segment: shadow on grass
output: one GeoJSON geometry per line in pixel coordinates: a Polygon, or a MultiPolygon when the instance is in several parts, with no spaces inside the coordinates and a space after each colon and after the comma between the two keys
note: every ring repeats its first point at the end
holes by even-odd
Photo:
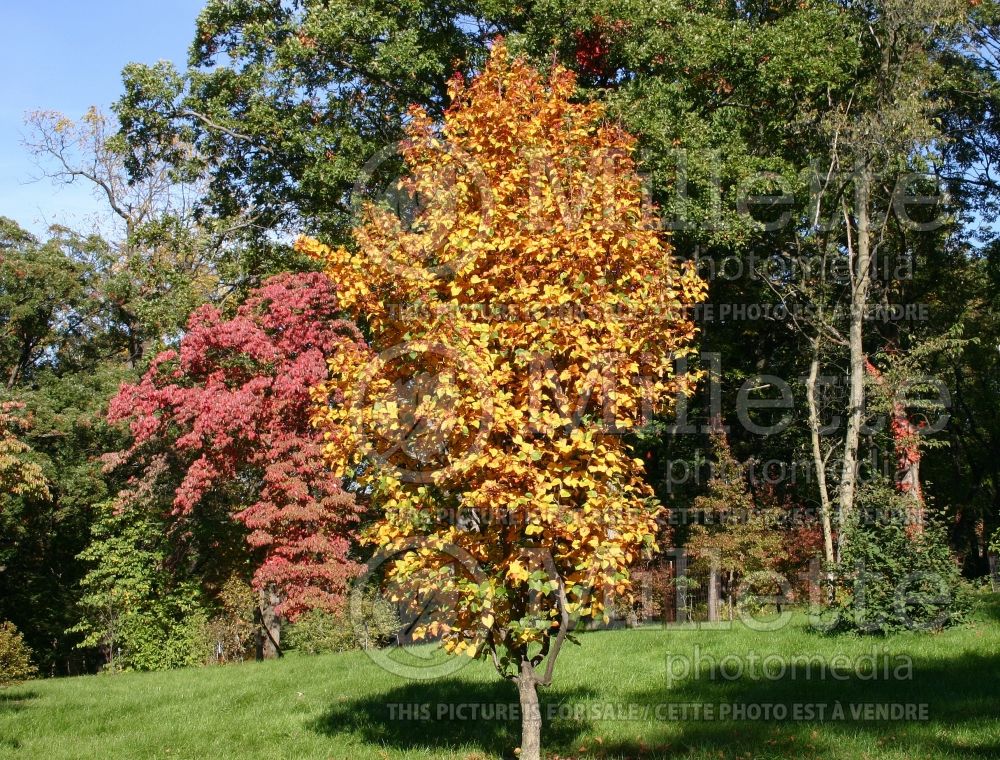
{"type": "MultiPolygon", "coordinates": [[[[498,678],[495,682],[475,682],[453,679],[411,683],[376,695],[337,703],[311,725],[311,729],[327,735],[353,734],[367,743],[402,750],[455,750],[469,747],[507,757],[520,742],[520,719],[517,690],[513,684],[498,678]]],[[[571,746],[587,727],[585,723],[564,723],[543,728],[543,740],[550,748],[571,746]]],[[[541,709],[544,716],[551,701],[583,701],[597,698],[596,693],[581,689],[549,694],[540,688],[541,709]]]]}
{"type": "MultiPolygon", "coordinates": [[[[880,664],[875,679],[867,668],[862,673],[830,670],[809,672],[802,669],[776,676],[727,680],[707,673],[674,686],[615,694],[614,705],[636,705],[645,717],[629,724],[634,741],[608,739],[596,744],[592,735],[603,729],[592,722],[569,719],[544,720],[543,741],[546,751],[564,758],[669,758],[696,753],[718,758],[797,758],[815,756],[879,756],[883,750],[903,751],[914,757],[1000,758],[1000,692],[996,679],[1000,669],[1000,652],[992,656],[972,652],[948,660],[913,660],[911,669],[895,670],[900,661],[890,659],[888,675],[880,664]],[[719,711],[737,705],[784,705],[786,719],[718,720],[719,711]],[[712,705],[714,719],[671,720],[663,705],[712,705]],[[914,721],[912,712],[890,719],[853,710],[886,704],[911,705],[920,712],[914,721]],[[812,719],[791,719],[796,705],[814,705],[812,719]],[[832,711],[839,702],[844,714],[837,719],[832,711]],[[822,720],[817,705],[825,705],[822,720]]],[[[516,706],[516,692],[510,682],[445,681],[406,684],[378,695],[337,703],[310,727],[327,735],[353,734],[369,744],[407,750],[445,751],[468,747],[509,758],[520,739],[518,715],[456,718],[446,712],[456,705],[516,706]]],[[[548,715],[546,705],[572,706],[602,704],[606,696],[589,689],[558,688],[540,691],[543,716],[548,715]]]]}
{"type": "Polygon", "coordinates": [[[15,712],[23,709],[29,701],[38,697],[38,693],[32,690],[24,691],[7,691],[0,688],[0,715],[15,712]]]}
{"type": "MultiPolygon", "coordinates": [[[[11,692],[0,689],[0,719],[24,709],[29,701],[34,699],[38,696],[37,692],[27,691],[11,692]]],[[[21,747],[21,742],[15,737],[0,729],[0,749],[16,750],[21,747]]]]}
{"type": "Polygon", "coordinates": [[[643,748],[628,744],[607,744],[587,757],[671,757],[699,750],[718,758],[754,757],[797,758],[835,752],[843,757],[849,741],[858,747],[857,755],[873,753],[877,757],[880,749],[905,750],[911,757],[943,756],[1000,758],[1000,692],[995,679],[1000,670],[1000,654],[993,656],[969,653],[958,658],[931,662],[913,662],[911,678],[894,678],[891,665],[888,679],[881,670],[875,679],[865,670],[865,678],[840,672],[841,679],[833,678],[828,670],[825,677],[803,677],[803,671],[778,678],[722,680],[717,670],[714,681],[708,674],[661,691],[635,691],[626,700],[651,707],[665,703],[711,705],[715,715],[742,704],[751,716],[752,706],[784,705],[788,718],[749,720],[692,719],[646,726],[643,748]],[[866,705],[913,705],[910,710],[923,710],[927,718],[908,719],[905,712],[894,720],[863,713],[866,705]],[[792,719],[793,710],[798,705],[823,705],[825,720],[792,719]],[[957,734],[962,728],[975,732],[990,728],[990,735],[969,740],[957,734]],[[834,705],[839,703],[844,715],[835,719],[834,705]]]}

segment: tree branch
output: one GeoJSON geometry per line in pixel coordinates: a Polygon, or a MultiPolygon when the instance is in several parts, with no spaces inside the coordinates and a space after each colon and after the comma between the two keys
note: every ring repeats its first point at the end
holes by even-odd
{"type": "MultiPolygon", "coordinates": [[[[212,129],[219,131],[235,139],[253,143],[254,139],[251,136],[237,132],[222,125],[216,122],[205,115],[191,109],[184,109],[179,112],[182,116],[193,117],[212,129]]],[[[267,154],[273,153],[267,146],[262,145],[257,147],[263,152],[267,154]]]]}
{"type": "Polygon", "coordinates": [[[549,653],[544,674],[541,679],[536,679],[538,685],[547,687],[551,684],[553,677],[555,662],[568,632],[569,624],[568,602],[565,591],[564,581],[559,578],[559,594],[560,624],[559,631],[549,653]]]}

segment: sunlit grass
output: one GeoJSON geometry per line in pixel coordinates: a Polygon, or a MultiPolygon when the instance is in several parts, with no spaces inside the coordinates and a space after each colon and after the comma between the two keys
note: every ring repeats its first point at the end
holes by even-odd
{"type": "MultiPolygon", "coordinates": [[[[730,630],[641,629],[582,634],[581,646],[567,648],[559,662],[554,686],[543,693],[543,714],[550,716],[542,733],[550,757],[843,758],[1000,757],[1000,597],[986,600],[974,623],[934,635],[902,634],[882,639],[822,636],[809,629],[802,615],[778,632],[756,632],[738,624],[730,630]],[[693,720],[693,704],[717,712],[733,704],[785,706],[786,720],[693,720]],[[888,703],[926,705],[927,721],[853,720],[852,705],[888,703]],[[797,705],[826,705],[827,721],[790,720],[797,705]],[[689,720],[670,719],[668,704],[688,705],[689,720]],[[697,651],[702,670],[698,677],[683,672],[697,651]],[[829,720],[837,701],[845,712],[845,720],[829,720]],[[874,679],[868,670],[873,657],[879,669],[874,679]],[[745,669],[741,678],[730,679],[739,664],[745,669]]],[[[517,702],[513,685],[500,681],[486,663],[474,662],[446,679],[420,682],[389,674],[361,652],[317,657],[290,656],[280,661],[159,673],[85,677],[38,681],[0,692],[0,756],[19,758],[396,758],[507,758],[520,733],[516,719],[473,720],[471,711],[485,709],[494,716],[517,702]],[[466,720],[447,720],[464,704],[466,720]]]]}

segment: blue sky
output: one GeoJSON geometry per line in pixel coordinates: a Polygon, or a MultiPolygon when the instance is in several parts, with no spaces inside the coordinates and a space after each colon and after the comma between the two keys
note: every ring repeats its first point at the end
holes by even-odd
{"type": "Polygon", "coordinates": [[[30,182],[40,171],[22,145],[24,113],[37,109],[58,110],[73,118],[81,116],[91,104],[106,109],[121,93],[120,71],[125,64],[134,61],[150,63],[164,58],[183,66],[189,44],[194,36],[194,21],[205,0],[102,0],[98,2],[55,0],[37,3],[9,0],[0,7],[0,21],[5,31],[0,57],[0,215],[11,217],[38,235],[54,222],[76,223],[101,209],[98,201],[82,186],[55,186],[48,180],[30,182]]]}

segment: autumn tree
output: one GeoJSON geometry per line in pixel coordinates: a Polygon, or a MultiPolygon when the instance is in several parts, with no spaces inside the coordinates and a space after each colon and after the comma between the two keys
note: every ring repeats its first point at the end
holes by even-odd
{"type": "Polygon", "coordinates": [[[482,73],[468,84],[458,75],[449,83],[452,102],[439,125],[422,109],[414,107],[402,151],[409,173],[402,186],[419,204],[408,222],[375,204],[366,207],[350,251],[302,238],[298,247],[324,261],[327,273],[340,287],[340,305],[368,329],[370,344],[353,343],[330,358],[330,380],[319,388],[315,419],[327,438],[326,456],[339,474],[358,472],[379,518],[364,538],[390,557],[387,574],[401,600],[432,589],[447,602],[416,629],[417,636],[439,636],[454,655],[490,657],[501,675],[517,684],[522,708],[521,758],[540,757],[540,717],[537,688],[551,684],[557,657],[576,616],[603,617],[606,596],[628,594],[631,565],[652,546],[660,511],[626,436],[693,386],[693,376],[674,372],[674,358],[689,351],[696,331],[686,309],[704,297],[704,284],[690,267],[677,266],[663,237],[647,228],[630,135],[604,118],[601,105],[573,103],[575,75],[558,67],[545,79],[498,40],[482,73]]]}
{"type": "Polygon", "coordinates": [[[32,652],[15,626],[5,621],[0,624],[0,687],[7,687],[37,675],[37,669],[31,661],[32,652]]]}
{"type": "Polygon", "coordinates": [[[685,546],[701,571],[707,570],[710,584],[719,584],[709,590],[709,619],[718,620],[718,609],[712,609],[720,593],[728,596],[731,606],[740,590],[772,594],[779,601],[791,590],[791,582],[804,568],[818,547],[816,524],[797,516],[794,506],[778,498],[766,475],[760,479],[754,477],[751,469],[737,459],[721,426],[717,424],[711,433],[712,448],[714,456],[706,494],[695,498],[686,517],[693,523],[685,546]]]}
{"type": "MultiPolygon", "coordinates": [[[[229,320],[209,304],[193,313],[179,348],[161,353],[138,383],[124,385],[110,404],[109,419],[128,422],[135,442],[130,449],[112,457],[110,463],[138,462],[141,466],[133,491],[140,494],[151,490],[140,481],[167,478],[155,484],[154,493],[169,484],[171,499],[169,510],[177,540],[199,536],[198,526],[234,522],[242,528],[255,562],[253,581],[261,596],[262,627],[272,652],[280,647],[278,616],[293,617],[309,608],[339,608],[355,565],[349,558],[349,535],[359,516],[354,499],[326,469],[319,437],[310,424],[310,388],[327,380],[326,359],[365,345],[355,327],[337,318],[338,298],[332,285],[321,273],[275,276],[254,292],[229,320]]],[[[201,537],[201,557],[219,552],[220,536],[201,537]]]]}
{"type": "Polygon", "coordinates": [[[21,433],[30,428],[31,422],[23,416],[23,404],[12,402],[0,403],[0,500],[10,495],[47,499],[51,497],[48,483],[43,470],[37,461],[33,460],[31,447],[20,437],[21,433]]]}

